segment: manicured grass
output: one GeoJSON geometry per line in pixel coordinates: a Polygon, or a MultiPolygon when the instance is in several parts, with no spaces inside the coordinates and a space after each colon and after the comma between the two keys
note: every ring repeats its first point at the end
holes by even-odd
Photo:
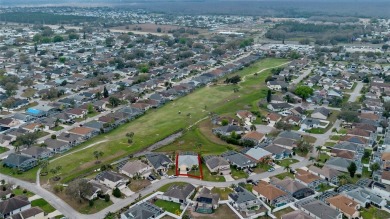
{"type": "Polygon", "coordinates": [[[324,146],[334,147],[333,146],[337,143],[335,142],[325,142],[324,146]]]}
{"type": "Polygon", "coordinates": [[[171,144],[170,144],[155,151],[162,152],[172,152],[189,151],[193,151],[199,153],[203,155],[211,155],[209,154],[217,155],[222,153],[228,150],[239,148],[238,146],[230,145],[224,142],[215,136],[212,132],[212,127],[208,124],[212,123],[208,120],[201,122],[198,126],[194,127],[189,130],[181,137],[171,144]]]}
{"type": "Polygon", "coordinates": [[[309,130],[306,130],[307,133],[318,134],[323,134],[328,130],[321,128],[313,128],[309,130]]]}
{"type": "Polygon", "coordinates": [[[286,176],[287,178],[287,176],[291,178],[295,178],[294,174],[293,174],[289,172],[284,172],[286,173],[282,173],[275,176],[277,178],[283,180],[286,176]]]}
{"type": "Polygon", "coordinates": [[[88,118],[90,118],[98,115],[100,113],[96,111],[95,112],[89,113],[87,115],[88,118]]]}
{"type": "Polygon", "coordinates": [[[326,184],[322,184],[325,185],[323,187],[319,187],[318,193],[319,192],[323,192],[328,190],[334,187],[331,186],[326,184]]]}
{"type": "Polygon", "coordinates": [[[381,210],[377,208],[373,207],[369,207],[368,209],[362,208],[361,212],[361,216],[365,219],[379,219],[390,218],[390,213],[386,212],[388,211],[381,210]]]}
{"type": "Polygon", "coordinates": [[[207,167],[203,162],[202,164],[203,180],[206,181],[220,182],[224,182],[226,181],[223,175],[219,175],[217,174],[215,175],[211,174],[211,173],[207,167]]]}
{"type": "MultiPolygon", "coordinates": [[[[188,95],[171,102],[158,109],[149,110],[146,114],[138,118],[107,133],[102,134],[91,139],[76,147],[78,149],[103,140],[107,140],[88,149],[73,154],[69,157],[60,158],[52,163],[53,166],[62,166],[63,168],[61,175],[62,182],[68,182],[74,178],[98,168],[95,164],[95,159],[92,155],[94,150],[101,151],[105,154],[101,157],[102,164],[109,163],[138,151],[156,142],[165,138],[173,133],[190,125],[209,115],[209,112],[222,113],[234,112],[250,104],[255,108],[258,100],[266,96],[266,92],[264,80],[270,73],[270,69],[256,76],[248,76],[245,81],[239,84],[240,88],[239,92],[235,93],[232,91],[238,85],[211,86],[200,88],[188,95]],[[126,135],[127,132],[134,132],[133,145],[128,145],[126,135]],[[207,106],[207,111],[204,110],[204,106],[207,106]]],[[[284,59],[264,59],[247,68],[231,75],[248,75],[265,68],[277,66],[287,61],[284,59]]],[[[35,179],[35,172],[29,176],[35,179]]],[[[221,146],[219,151],[223,151],[226,149],[221,146]]],[[[209,148],[209,145],[204,145],[203,148],[209,148]]],[[[206,149],[210,151],[215,149],[206,149]]]]}
{"type": "Polygon", "coordinates": [[[300,162],[298,160],[289,158],[290,159],[286,159],[279,161],[277,161],[277,164],[284,167],[288,165],[291,165],[295,163],[300,162]]]}
{"type": "Polygon", "coordinates": [[[85,214],[92,214],[100,211],[104,209],[113,204],[113,202],[112,201],[106,202],[105,200],[101,199],[96,199],[98,200],[94,200],[94,205],[92,207],[87,204],[83,205],[83,207],[79,209],[79,212],[85,214]]]}
{"type": "Polygon", "coordinates": [[[8,148],[0,146],[0,154],[5,152],[9,150],[8,148]]]}
{"type": "Polygon", "coordinates": [[[50,205],[47,201],[41,198],[42,199],[38,199],[31,202],[31,206],[33,207],[37,207],[36,206],[41,208],[45,213],[50,213],[56,210],[55,208],[50,205]]]}
{"type": "Polygon", "coordinates": [[[290,207],[286,207],[288,208],[285,208],[276,212],[273,213],[274,216],[279,219],[280,218],[284,215],[293,211],[295,210],[290,207]]]}
{"type": "Polygon", "coordinates": [[[55,131],[59,131],[65,128],[61,126],[57,126],[51,129],[51,130],[55,131]]]}
{"type": "Polygon", "coordinates": [[[307,135],[303,135],[303,137],[304,141],[305,141],[312,144],[316,142],[315,141],[317,140],[315,137],[307,135]]]}
{"type": "Polygon", "coordinates": [[[248,176],[249,175],[242,170],[239,170],[233,167],[231,167],[231,176],[235,179],[247,178],[248,176]]]}
{"type": "Polygon", "coordinates": [[[43,131],[38,131],[37,134],[39,137],[39,138],[49,135],[50,133],[43,131]]]}
{"type": "Polygon", "coordinates": [[[221,200],[228,200],[228,195],[234,191],[230,188],[217,188],[215,187],[211,189],[212,194],[213,193],[215,193],[219,194],[221,200]]]}
{"type": "Polygon", "coordinates": [[[339,135],[332,135],[330,138],[330,140],[332,140],[336,141],[340,140],[341,136],[339,135]]]}
{"type": "Polygon", "coordinates": [[[325,153],[320,153],[320,154],[317,161],[323,163],[324,163],[331,157],[325,153]]]}
{"type": "Polygon", "coordinates": [[[34,102],[30,103],[27,105],[20,108],[19,110],[25,110],[31,107],[37,106],[38,104],[38,102],[34,102]]]}
{"type": "Polygon", "coordinates": [[[253,168],[253,172],[256,173],[261,173],[265,172],[272,167],[272,166],[268,164],[263,164],[261,163],[256,166],[258,167],[253,168]]]}
{"type": "Polygon", "coordinates": [[[181,182],[172,182],[174,183],[170,183],[163,186],[158,189],[158,191],[165,192],[173,185],[186,185],[189,183],[181,182]]]}
{"type": "Polygon", "coordinates": [[[21,188],[18,188],[13,190],[12,189],[12,193],[16,195],[16,196],[21,195],[28,197],[31,197],[35,195],[35,194],[27,190],[25,190],[21,188]],[[24,192],[25,191],[27,192],[24,192]]]}
{"type": "Polygon", "coordinates": [[[154,202],[155,205],[163,209],[164,210],[172,213],[175,214],[178,212],[181,212],[180,208],[180,204],[163,200],[158,200],[154,202]]]}

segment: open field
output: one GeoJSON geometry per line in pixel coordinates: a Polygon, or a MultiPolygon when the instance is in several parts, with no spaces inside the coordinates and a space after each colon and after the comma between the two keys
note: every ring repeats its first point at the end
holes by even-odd
{"type": "MultiPolygon", "coordinates": [[[[234,74],[242,76],[249,75],[245,79],[245,81],[239,84],[240,91],[236,93],[232,91],[238,85],[212,86],[201,88],[186,96],[165,105],[158,109],[151,110],[141,117],[127,124],[121,126],[107,133],[102,134],[91,139],[74,148],[79,149],[98,142],[105,140],[95,146],[72,154],[70,160],[67,156],[58,159],[51,163],[50,166],[63,166],[60,175],[62,182],[68,182],[74,178],[99,168],[95,163],[95,158],[92,151],[102,151],[104,154],[101,159],[102,163],[110,163],[120,158],[139,151],[179,130],[187,127],[204,117],[208,116],[209,112],[224,113],[233,112],[247,107],[256,108],[258,99],[266,97],[266,92],[259,91],[265,87],[264,80],[271,71],[267,71],[254,77],[252,74],[266,68],[277,66],[288,61],[284,59],[264,59],[234,74]],[[129,145],[125,136],[127,132],[135,132],[133,145],[129,145]],[[207,106],[207,111],[204,110],[204,106],[207,106]],[[190,117],[186,115],[190,113],[190,117]]],[[[17,176],[31,181],[35,179],[37,167],[33,170],[17,176]]],[[[208,145],[203,146],[207,149],[208,145]]]]}

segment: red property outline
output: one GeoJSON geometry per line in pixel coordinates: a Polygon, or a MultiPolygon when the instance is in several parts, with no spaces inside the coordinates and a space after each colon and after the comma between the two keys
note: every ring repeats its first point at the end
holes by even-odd
{"type": "Polygon", "coordinates": [[[196,176],[191,174],[180,174],[178,166],[178,162],[179,154],[176,154],[176,166],[175,170],[176,174],[174,175],[179,176],[184,176],[188,177],[195,178],[202,180],[203,180],[203,177],[202,164],[200,155],[198,153],[198,164],[200,172],[200,176],[196,176]]]}

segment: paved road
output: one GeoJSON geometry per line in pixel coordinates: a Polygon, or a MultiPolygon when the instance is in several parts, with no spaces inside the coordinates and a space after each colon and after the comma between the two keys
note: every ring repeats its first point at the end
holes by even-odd
{"type": "Polygon", "coordinates": [[[295,85],[299,83],[306,77],[311,73],[312,68],[309,68],[303,72],[299,77],[291,81],[292,84],[296,84],[295,85]]]}
{"type": "MultiPolygon", "coordinates": [[[[138,198],[140,193],[143,196],[158,190],[162,186],[174,182],[185,182],[190,183],[195,185],[211,187],[228,187],[234,183],[245,182],[246,179],[242,179],[229,182],[214,182],[204,181],[196,179],[190,178],[184,178],[164,179],[152,184],[139,192],[134,194],[130,196],[125,199],[120,199],[119,201],[97,213],[89,215],[82,214],[78,212],[57,196],[41,187],[36,186],[36,184],[31,183],[20,180],[7,175],[0,174],[0,178],[4,179],[8,182],[19,185],[24,188],[42,197],[47,201],[55,208],[70,219],[98,219],[103,218],[109,212],[115,212],[129,205],[133,202],[138,198]]],[[[281,167],[272,172],[266,172],[254,175],[249,177],[249,178],[254,180],[258,180],[270,177],[285,172],[285,170],[281,167]]],[[[301,161],[290,166],[294,169],[306,166],[311,163],[311,162],[306,159],[297,157],[295,157],[301,161]]]]}
{"type": "Polygon", "coordinates": [[[349,93],[350,95],[348,102],[356,102],[357,100],[361,95],[361,93],[360,93],[364,85],[363,82],[359,81],[358,81],[356,86],[354,90],[352,91],[354,92],[349,93]]]}

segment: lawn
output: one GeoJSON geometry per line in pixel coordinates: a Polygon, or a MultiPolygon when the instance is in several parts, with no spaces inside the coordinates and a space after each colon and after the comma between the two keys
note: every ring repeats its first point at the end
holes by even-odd
{"type": "Polygon", "coordinates": [[[0,154],[5,152],[9,150],[8,148],[0,146],[0,154]]]}
{"type": "Polygon", "coordinates": [[[219,195],[221,200],[228,200],[228,195],[234,191],[230,188],[219,188],[213,187],[215,188],[212,188],[211,192],[214,193],[220,194],[219,195]]]}
{"type": "Polygon", "coordinates": [[[242,170],[239,170],[233,167],[231,167],[231,176],[235,179],[247,178],[248,176],[249,175],[242,170]]]}
{"type": "Polygon", "coordinates": [[[323,163],[324,163],[331,157],[325,153],[320,153],[320,154],[317,161],[323,163]]]}
{"type": "Polygon", "coordinates": [[[203,121],[196,126],[189,130],[181,137],[174,142],[155,151],[162,152],[168,152],[193,151],[203,155],[217,155],[222,153],[226,151],[235,149],[240,147],[234,145],[230,145],[221,140],[216,136],[212,132],[211,120],[207,119],[208,120],[203,121]]]}
{"type": "Polygon", "coordinates": [[[211,174],[211,173],[207,167],[203,162],[202,164],[203,180],[207,181],[220,182],[225,182],[225,180],[224,176],[219,175],[217,174],[215,175],[211,174]]]}
{"type": "Polygon", "coordinates": [[[181,212],[180,208],[180,204],[168,201],[162,200],[159,199],[154,202],[154,206],[155,205],[163,209],[164,210],[172,213],[175,214],[178,212],[181,212]]]}
{"type": "Polygon", "coordinates": [[[54,212],[56,209],[50,205],[47,201],[41,198],[41,199],[34,200],[31,202],[31,206],[33,207],[37,207],[36,206],[41,208],[44,212],[48,214],[49,213],[54,212]]]}
{"type": "Polygon", "coordinates": [[[61,126],[57,126],[51,129],[51,130],[55,131],[59,131],[65,128],[61,126]]]}
{"type": "Polygon", "coordinates": [[[379,219],[390,218],[390,213],[387,212],[374,207],[367,208],[369,209],[362,208],[361,212],[361,216],[365,219],[379,219]]]}
{"type": "Polygon", "coordinates": [[[341,136],[339,135],[332,135],[330,138],[330,140],[332,140],[336,141],[340,140],[341,136]]]}
{"type": "Polygon", "coordinates": [[[12,189],[12,193],[16,195],[16,196],[21,195],[23,195],[27,197],[31,197],[35,195],[35,194],[27,190],[21,188],[17,188],[13,190],[12,189]]]}
{"type": "Polygon", "coordinates": [[[323,185],[321,188],[321,185],[318,191],[319,192],[323,192],[333,188],[335,188],[327,184],[321,184],[323,185]]]}
{"type": "Polygon", "coordinates": [[[278,218],[278,219],[282,217],[284,215],[293,211],[295,210],[290,207],[286,207],[288,208],[285,208],[276,212],[271,213],[278,218]]]}
{"type": "Polygon", "coordinates": [[[174,183],[170,183],[163,186],[158,189],[158,191],[165,192],[173,185],[186,185],[189,183],[181,182],[172,182],[174,183]]]}
{"type": "Polygon", "coordinates": [[[89,113],[87,115],[88,118],[90,118],[98,115],[100,113],[96,111],[95,112],[89,113]]]}
{"type": "Polygon", "coordinates": [[[106,202],[105,200],[101,199],[96,199],[98,200],[94,200],[94,205],[92,207],[87,204],[83,205],[83,207],[79,209],[79,212],[85,214],[92,214],[101,211],[103,209],[104,209],[113,204],[113,202],[112,201],[106,202]]]}
{"type": "Polygon", "coordinates": [[[279,161],[276,162],[277,164],[284,167],[288,165],[291,165],[295,163],[300,162],[298,160],[289,158],[290,159],[286,159],[279,161]]]}
{"type": "MultiPolygon", "coordinates": [[[[317,134],[323,134],[328,130],[321,128],[313,128],[305,131],[308,133],[317,134]]],[[[328,127],[330,125],[329,123],[328,127]]]]}
{"type": "Polygon", "coordinates": [[[286,173],[282,173],[275,176],[277,178],[282,180],[286,177],[288,176],[289,177],[294,179],[295,178],[294,174],[293,174],[289,172],[284,172],[286,173]]]}
{"type": "MultiPolygon", "coordinates": [[[[110,163],[118,159],[141,150],[158,141],[192,124],[209,115],[209,112],[222,113],[234,112],[249,105],[257,108],[257,101],[266,96],[266,92],[258,92],[262,89],[266,90],[264,82],[265,78],[270,74],[270,70],[256,76],[248,76],[245,81],[239,84],[239,92],[234,93],[233,90],[238,85],[210,86],[201,88],[184,97],[180,98],[165,105],[160,108],[150,110],[144,115],[107,133],[102,134],[91,139],[76,147],[77,148],[82,148],[94,143],[104,140],[106,141],[86,149],[72,154],[70,160],[68,156],[54,161],[51,165],[64,167],[60,176],[63,182],[67,182],[78,176],[92,171],[97,168],[95,164],[95,159],[92,155],[94,151],[102,151],[104,154],[101,160],[102,164],[106,163],[110,163]],[[126,133],[134,131],[133,144],[129,145],[127,141],[126,133]],[[207,111],[203,109],[207,106],[207,111]]],[[[243,76],[251,74],[265,68],[277,66],[287,61],[284,59],[264,59],[234,74],[243,76]]],[[[210,145],[203,145],[200,150],[207,150],[211,151],[215,149],[206,149],[210,145]]],[[[35,180],[35,173],[29,174],[30,181],[35,180]]],[[[226,150],[223,146],[219,151],[226,150]]]]}
{"type": "Polygon", "coordinates": [[[324,146],[333,147],[336,143],[337,142],[325,142],[324,146]]]}
{"type": "Polygon", "coordinates": [[[317,139],[315,137],[307,135],[303,135],[304,142],[305,141],[309,143],[314,144],[315,143],[317,139]]]}

